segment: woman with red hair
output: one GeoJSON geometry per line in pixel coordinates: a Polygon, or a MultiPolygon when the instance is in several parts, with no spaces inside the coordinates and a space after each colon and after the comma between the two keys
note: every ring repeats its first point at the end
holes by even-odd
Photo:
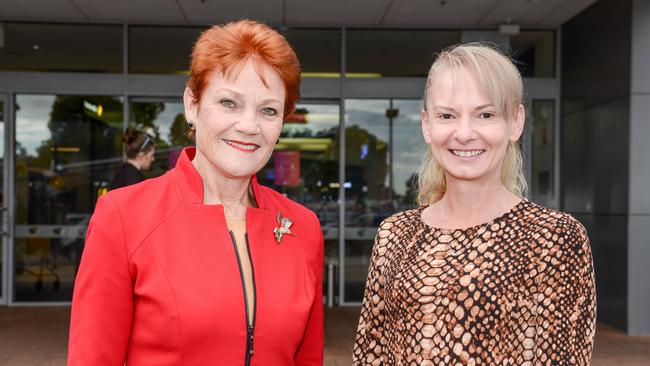
{"type": "Polygon", "coordinates": [[[280,34],[260,23],[244,20],[210,28],[200,36],[193,50],[190,77],[184,94],[185,112],[190,135],[195,139],[196,148],[185,148],[174,169],[161,177],[106,194],[100,198],[89,227],[80,269],[76,279],[72,308],[68,365],[145,365],[323,365],[323,321],[322,288],[323,240],[319,221],[314,213],[276,192],[257,183],[255,175],[269,160],[282,129],[284,118],[292,112],[299,97],[300,66],[294,51],[280,34]]]}

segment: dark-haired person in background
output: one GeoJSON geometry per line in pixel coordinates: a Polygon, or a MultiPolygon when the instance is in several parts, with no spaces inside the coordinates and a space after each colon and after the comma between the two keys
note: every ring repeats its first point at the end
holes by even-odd
{"type": "Polygon", "coordinates": [[[127,160],[113,178],[110,185],[109,189],[112,190],[138,183],[144,180],[145,178],[142,172],[150,169],[152,163],[155,159],[155,148],[153,138],[147,134],[136,130],[132,128],[127,128],[123,135],[123,142],[124,150],[127,160]]]}

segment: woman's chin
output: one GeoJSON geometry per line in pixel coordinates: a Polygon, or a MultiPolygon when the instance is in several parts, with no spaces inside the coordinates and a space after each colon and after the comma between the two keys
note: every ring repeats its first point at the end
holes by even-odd
{"type": "Polygon", "coordinates": [[[220,168],[224,176],[234,178],[248,178],[257,173],[259,169],[255,166],[249,166],[242,164],[223,164],[220,168]]]}
{"type": "Polygon", "coordinates": [[[258,161],[242,161],[238,159],[233,159],[229,156],[228,158],[224,158],[223,154],[213,153],[209,159],[205,159],[208,164],[200,164],[204,165],[203,169],[207,169],[214,170],[220,174],[221,176],[233,178],[248,178],[258,172],[263,167],[259,167],[258,161]]]}
{"type": "Polygon", "coordinates": [[[453,169],[449,170],[446,170],[446,175],[458,181],[480,181],[485,180],[489,172],[484,169],[453,169]]]}

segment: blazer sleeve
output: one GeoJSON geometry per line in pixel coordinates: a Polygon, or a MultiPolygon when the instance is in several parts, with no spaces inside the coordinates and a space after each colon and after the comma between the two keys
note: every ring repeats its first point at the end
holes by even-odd
{"type": "Polygon", "coordinates": [[[315,293],[304,335],[300,345],[294,357],[295,366],[323,366],[324,340],[324,314],[322,288],[323,263],[324,247],[323,235],[321,227],[317,217],[313,214],[315,224],[313,233],[316,238],[317,251],[316,256],[313,260],[312,265],[314,269],[315,279],[315,293]]]}
{"type": "Polygon", "coordinates": [[[590,365],[594,341],[596,318],[596,301],[594,272],[590,247],[586,231],[580,223],[571,217],[569,225],[561,225],[555,232],[558,238],[548,250],[548,254],[542,257],[539,264],[540,275],[537,299],[538,309],[536,323],[537,330],[534,345],[535,362],[550,363],[554,365],[568,365],[585,366],[590,365]]]}
{"type": "Polygon", "coordinates": [[[132,279],[130,274],[129,263],[125,241],[125,233],[118,208],[109,193],[99,198],[94,214],[90,221],[80,267],[75,281],[71,313],[68,356],[68,366],[123,366],[126,358],[132,318],[133,300],[132,279]]]}

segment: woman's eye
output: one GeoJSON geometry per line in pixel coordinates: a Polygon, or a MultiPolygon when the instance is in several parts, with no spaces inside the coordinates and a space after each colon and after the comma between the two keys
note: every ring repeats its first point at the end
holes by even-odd
{"type": "Polygon", "coordinates": [[[222,99],[221,101],[220,99],[220,104],[227,108],[234,108],[235,106],[235,102],[229,99],[222,99]]]}
{"type": "Polygon", "coordinates": [[[452,119],[453,117],[453,115],[446,113],[444,113],[437,116],[441,119],[452,119]]]}
{"type": "Polygon", "coordinates": [[[494,116],[494,114],[489,112],[484,112],[480,114],[480,118],[487,119],[493,118],[494,116]]]}
{"type": "Polygon", "coordinates": [[[269,107],[267,107],[262,109],[262,113],[268,116],[276,116],[278,113],[276,109],[269,107]]]}

